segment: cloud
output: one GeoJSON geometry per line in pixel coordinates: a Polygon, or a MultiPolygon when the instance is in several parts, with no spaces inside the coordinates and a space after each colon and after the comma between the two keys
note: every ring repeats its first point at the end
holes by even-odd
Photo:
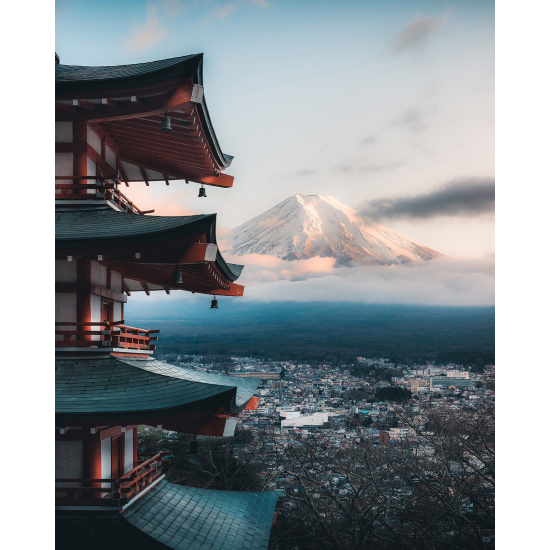
{"type": "Polygon", "coordinates": [[[161,4],[164,9],[170,17],[174,18],[178,16],[182,13],[183,9],[183,0],[161,0],[161,4]]]}
{"type": "Polygon", "coordinates": [[[392,121],[392,125],[403,126],[411,130],[416,133],[420,133],[427,128],[427,112],[418,108],[410,108],[402,113],[392,121]]]}
{"type": "Polygon", "coordinates": [[[375,199],[359,210],[360,215],[376,219],[396,219],[400,218],[417,219],[425,219],[444,216],[449,217],[465,216],[472,217],[494,213],[495,203],[495,178],[463,178],[454,180],[431,192],[413,196],[375,199]]]}
{"type": "Polygon", "coordinates": [[[265,301],[348,301],[370,303],[418,304],[429,305],[494,305],[494,254],[478,259],[466,259],[443,257],[423,265],[405,266],[385,266],[335,267],[332,258],[313,258],[288,262],[272,256],[253,254],[238,257],[238,263],[244,263],[246,267],[238,282],[246,287],[245,295],[249,298],[265,301]]]}
{"type": "Polygon", "coordinates": [[[167,32],[163,27],[160,21],[158,14],[157,6],[150,1],[147,4],[147,16],[144,24],[135,24],[131,36],[126,42],[127,48],[132,51],[140,51],[144,49],[155,45],[162,41],[166,36],[167,32]]]}
{"type": "Polygon", "coordinates": [[[407,25],[392,41],[390,50],[393,55],[399,55],[405,52],[409,52],[421,53],[433,37],[442,29],[445,16],[441,19],[430,17],[422,18],[416,15],[407,25]]]}
{"type": "Polygon", "coordinates": [[[377,143],[378,139],[376,134],[375,134],[368,137],[367,137],[360,142],[360,145],[372,145],[376,143],[377,143]]]}
{"type": "Polygon", "coordinates": [[[269,4],[268,0],[235,0],[235,1],[226,3],[218,4],[210,11],[205,20],[224,20],[230,17],[237,9],[246,4],[263,8],[267,8],[269,4]]]}
{"type": "Polygon", "coordinates": [[[333,167],[332,170],[348,174],[351,173],[365,174],[377,172],[391,171],[405,164],[403,161],[398,161],[374,164],[359,164],[360,161],[352,161],[341,163],[333,167]]]}
{"type": "Polygon", "coordinates": [[[303,169],[294,173],[292,177],[297,177],[306,176],[315,175],[319,172],[317,170],[307,169],[303,169]]]}
{"type": "Polygon", "coordinates": [[[227,19],[239,6],[242,3],[238,1],[236,2],[229,3],[222,5],[216,6],[209,14],[211,18],[221,20],[227,19]]]}

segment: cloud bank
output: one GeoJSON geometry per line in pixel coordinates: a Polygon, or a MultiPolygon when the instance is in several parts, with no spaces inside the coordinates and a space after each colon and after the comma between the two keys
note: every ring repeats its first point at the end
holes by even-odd
{"type": "Polygon", "coordinates": [[[238,282],[245,285],[245,297],[266,301],[349,301],[369,303],[383,303],[451,306],[483,306],[494,305],[494,255],[478,259],[461,259],[446,257],[432,261],[424,265],[404,266],[366,266],[347,268],[335,268],[333,258],[312,258],[305,260],[285,261],[272,256],[254,254],[232,257],[224,255],[231,262],[245,264],[245,268],[238,282]]]}
{"type": "Polygon", "coordinates": [[[406,197],[384,198],[374,200],[359,208],[360,214],[373,219],[426,219],[445,216],[464,216],[471,217],[489,214],[494,214],[495,204],[495,178],[462,178],[456,179],[429,193],[406,197]]]}

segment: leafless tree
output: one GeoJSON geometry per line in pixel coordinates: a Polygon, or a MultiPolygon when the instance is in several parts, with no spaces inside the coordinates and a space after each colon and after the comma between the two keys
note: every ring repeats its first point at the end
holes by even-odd
{"type": "Polygon", "coordinates": [[[415,415],[401,407],[393,411],[402,426],[410,428],[409,436],[387,447],[373,444],[370,440],[339,440],[321,435],[300,439],[290,435],[278,437],[269,458],[273,482],[285,487],[286,497],[280,499],[277,524],[272,533],[271,548],[280,550],[301,549],[360,550],[379,549],[486,549],[494,547],[493,531],[494,527],[494,423],[492,406],[482,406],[473,411],[425,408],[415,415]]]}

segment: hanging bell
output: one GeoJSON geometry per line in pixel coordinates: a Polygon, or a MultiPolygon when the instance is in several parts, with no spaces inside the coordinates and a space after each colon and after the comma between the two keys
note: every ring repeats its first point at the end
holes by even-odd
{"type": "Polygon", "coordinates": [[[194,436],[194,437],[190,444],[189,454],[194,454],[194,455],[198,454],[198,443],[196,439],[196,436],[194,436]]]}
{"type": "Polygon", "coordinates": [[[172,274],[172,282],[175,284],[182,284],[183,281],[182,274],[179,270],[178,267],[178,265],[176,265],[176,269],[172,274]]]}
{"type": "Polygon", "coordinates": [[[214,298],[212,300],[210,309],[219,309],[218,305],[218,301],[214,295],[214,298]]]}
{"type": "Polygon", "coordinates": [[[199,188],[199,193],[198,197],[201,198],[205,198],[207,197],[206,192],[204,186],[201,186],[200,190],[199,188]]]}
{"type": "Polygon", "coordinates": [[[167,115],[167,111],[166,111],[161,123],[160,131],[165,132],[171,132],[172,130],[171,126],[170,119],[167,115]]]}

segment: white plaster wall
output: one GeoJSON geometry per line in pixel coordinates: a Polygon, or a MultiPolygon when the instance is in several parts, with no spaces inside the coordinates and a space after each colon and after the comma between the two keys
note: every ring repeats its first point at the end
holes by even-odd
{"type": "Polygon", "coordinates": [[[93,261],[91,263],[91,282],[107,289],[107,267],[97,262],[93,261]]]}
{"type": "MultiPolygon", "coordinates": [[[[90,295],[91,312],[91,316],[90,321],[95,322],[99,322],[104,320],[101,317],[101,297],[96,295],[90,295]]],[[[90,337],[93,341],[102,339],[99,335],[94,335],[90,337]]],[[[96,326],[91,328],[94,330],[100,330],[100,327],[96,326]]]]}
{"type": "Polygon", "coordinates": [[[111,271],[111,289],[117,292],[122,292],[122,285],[123,279],[122,275],[118,272],[114,271],[111,271]]]}
{"type": "Polygon", "coordinates": [[[73,176],[73,153],[55,153],[55,176],[73,176]]]}
{"type": "Polygon", "coordinates": [[[122,315],[122,307],[120,302],[113,301],[113,321],[118,321],[122,320],[123,316],[122,315]]]}
{"type": "MultiPolygon", "coordinates": [[[[87,158],[87,175],[90,176],[96,176],[97,173],[96,168],[96,163],[88,157],[87,158]]],[[[96,191],[93,189],[88,189],[88,194],[95,194],[96,191]]],[[[88,180],[89,185],[90,184],[95,184],[96,180],[88,180]]]]}
{"type": "Polygon", "coordinates": [[[91,305],[91,322],[97,322],[102,321],[101,316],[101,297],[96,295],[90,295],[91,305]]]}
{"type": "MultiPolygon", "coordinates": [[[[74,293],[55,293],[55,321],[60,322],[71,321],[76,322],[77,318],[77,295],[75,291],[74,293]]],[[[69,329],[69,326],[58,326],[58,330],[69,329]]]]}
{"type": "Polygon", "coordinates": [[[69,143],[73,142],[73,123],[69,121],[67,122],[55,121],[55,143],[69,143]]]}
{"type": "Polygon", "coordinates": [[[133,430],[125,431],[124,438],[124,473],[128,472],[134,468],[133,461],[133,444],[134,446],[133,430]]]}
{"type": "MultiPolygon", "coordinates": [[[[101,479],[111,479],[111,438],[106,438],[101,441],[101,479]]],[[[102,487],[109,487],[111,483],[104,482],[106,483],[102,483],[102,487]]]]}
{"type": "Polygon", "coordinates": [[[87,129],[87,142],[101,157],[101,140],[99,136],[88,126],[87,129]]]}
{"type": "Polygon", "coordinates": [[[66,260],[55,260],[55,282],[65,282],[72,283],[76,282],[76,262],[70,262],[66,260]]]}
{"type": "MultiPolygon", "coordinates": [[[[72,478],[83,479],[83,441],[55,441],[55,478],[63,478],[70,479],[72,478]]],[[[72,482],[67,483],[61,482],[56,482],[56,487],[75,486],[80,486],[80,484],[72,482]]],[[[56,496],[66,495],[63,492],[57,492],[56,496]]]]}
{"type": "Polygon", "coordinates": [[[110,146],[106,146],[106,160],[109,165],[114,169],[116,169],[116,156],[114,152],[108,147],[110,146]]]}

